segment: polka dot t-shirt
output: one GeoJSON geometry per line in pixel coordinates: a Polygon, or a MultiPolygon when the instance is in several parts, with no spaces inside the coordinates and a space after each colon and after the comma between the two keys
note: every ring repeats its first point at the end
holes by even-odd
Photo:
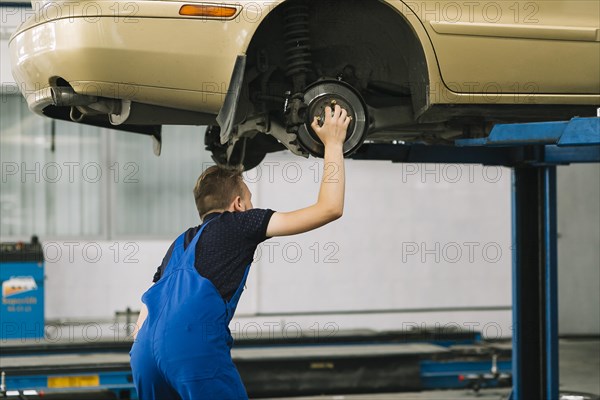
{"type": "MultiPolygon", "coordinates": [[[[225,300],[229,301],[241,283],[244,275],[246,266],[252,262],[257,246],[267,239],[266,234],[267,226],[274,211],[266,209],[254,209],[244,212],[229,212],[208,214],[204,219],[204,223],[217,218],[207,226],[200,237],[196,249],[195,267],[202,277],[210,280],[225,300]]],[[[160,278],[170,259],[173,250],[174,242],[170,247],[154,276],[153,282],[157,282],[160,278]]],[[[188,229],[185,234],[184,249],[188,246],[202,225],[188,229]]]]}

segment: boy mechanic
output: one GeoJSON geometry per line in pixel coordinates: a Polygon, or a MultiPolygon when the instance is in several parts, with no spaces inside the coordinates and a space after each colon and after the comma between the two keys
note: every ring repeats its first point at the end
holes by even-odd
{"type": "Polygon", "coordinates": [[[343,146],[351,119],[345,110],[336,105],[334,109],[326,107],[324,123],[320,126],[316,116],[311,125],[325,146],[324,164],[326,169],[333,166],[336,175],[323,174],[317,202],[309,207],[285,213],[253,208],[249,189],[243,181],[241,173],[214,166],[206,170],[199,178],[194,191],[197,207],[203,223],[198,227],[189,229],[172,244],[154,277],[154,284],[142,297],[143,305],[134,335],[136,339],[130,352],[133,377],[139,398],[143,400],[197,399],[210,400],[247,399],[247,394],[230,354],[233,341],[228,327],[240,298],[256,248],[260,243],[269,238],[303,233],[320,227],[341,217],[344,205],[345,180],[343,146]]]}

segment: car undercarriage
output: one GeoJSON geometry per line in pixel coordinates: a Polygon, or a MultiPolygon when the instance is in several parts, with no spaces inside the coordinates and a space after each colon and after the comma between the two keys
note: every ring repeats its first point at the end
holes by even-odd
{"type": "Polygon", "coordinates": [[[593,115],[595,107],[567,106],[544,106],[534,104],[535,87],[525,94],[520,105],[485,104],[433,106],[427,94],[431,92],[424,53],[418,39],[407,23],[382,3],[375,2],[370,6],[368,15],[361,11],[362,3],[330,1],[323,2],[317,13],[310,2],[290,1],[274,10],[260,26],[251,43],[246,56],[238,59],[237,72],[243,71],[243,76],[234,77],[230,87],[239,87],[239,98],[226,103],[218,117],[219,125],[209,127],[205,140],[217,163],[240,165],[249,170],[259,164],[267,153],[286,149],[299,156],[323,156],[323,146],[310,126],[314,117],[323,119],[325,106],[338,104],[347,110],[353,119],[344,148],[345,156],[352,155],[364,142],[387,143],[403,142],[452,145],[455,138],[474,138],[487,136],[495,123],[561,119],[575,115],[593,115]]]}

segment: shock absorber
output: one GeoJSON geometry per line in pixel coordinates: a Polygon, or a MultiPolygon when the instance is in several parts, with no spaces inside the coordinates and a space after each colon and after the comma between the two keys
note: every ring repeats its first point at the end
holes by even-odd
{"type": "Polygon", "coordinates": [[[284,34],[285,46],[286,70],[286,75],[292,79],[293,83],[293,94],[301,93],[306,87],[307,75],[310,69],[311,61],[311,52],[309,32],[309,8],[305,1],[301,1],[291,0],[286,6],[284,13],[284,22],[285,30],[284,34]]]}

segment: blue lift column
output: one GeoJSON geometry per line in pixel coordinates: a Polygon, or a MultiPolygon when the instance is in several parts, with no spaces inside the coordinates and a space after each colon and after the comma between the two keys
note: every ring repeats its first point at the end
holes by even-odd
{"type": "Polygon", "coordinates": [[[558,349],[558,327],[556,171],[557,166],[578,163],[600,163],[600,118],[574,118],[570,121],[496,125],[488,137],[456,140],[453,146],[425,145],[402,145],[395,146],[372,144],[363,145],[352,158],[363,159],[389,160],[395,162],[426,163],[471,163],[503,166],[513,168],[512,206],[513,242],[513,265],[512,270],[513,308],[513,387],[512,400],[559,400],[558,349]]]}
{"type": "Polygon", "coordinates": [[[513,286],[513,400],[536,399],[558,399],[558,335],[557,302],[556,200],[556,166],[545,167],[515,167],[513,174],[513,266],[512,274],[513,286]]]}

